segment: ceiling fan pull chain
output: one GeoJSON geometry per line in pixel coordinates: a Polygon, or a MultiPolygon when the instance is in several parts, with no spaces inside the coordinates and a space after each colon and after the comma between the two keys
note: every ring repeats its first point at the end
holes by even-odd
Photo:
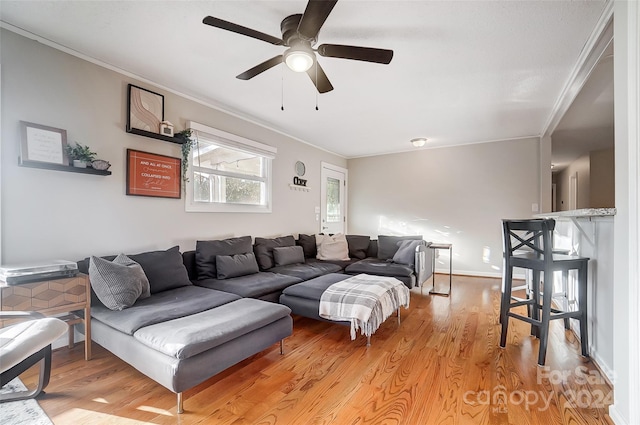
{"type": "Polygon", "coordinates": [[[284,111],[284,71],[285,73],[284,66],[284,61],[281,66],[282,73],[281,74],[281,111],[284,111]]]}
{"type": "MultiPolygon", "coordinates": [[[[315,83],[317,86],[318,82],[318,62],[316,57],[315,64],[315,75],[316,73],[315,83]]],[[[317,89],[315,93],[316,99],[316,103],[315,110],[317,111],[319,110],[318,105],[318,91],[317,89]]]]}

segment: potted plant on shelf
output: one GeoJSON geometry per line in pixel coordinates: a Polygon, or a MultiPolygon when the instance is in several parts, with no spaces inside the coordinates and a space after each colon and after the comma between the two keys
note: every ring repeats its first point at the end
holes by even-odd
{"type": "Polygon", "coordinates": [[[189,165],[190,153],[194,142],[191,138],[192,134],[192,129],[186,129],[174,134],[174,138],[176,138],[181,141],[182,163],[182,171],[183,187],[189,180],[187,176],[187,169],[189,165]]]}
{"type": "Polygon", "coordinates": [[[66,152],[68,156],[73,162],[73,166],[80,168],[85,168],[95,159],[97,154],[90,149],[89,146],[80,144],[76,142],[74,145],[68,144],[66,146],[66,152]]]}

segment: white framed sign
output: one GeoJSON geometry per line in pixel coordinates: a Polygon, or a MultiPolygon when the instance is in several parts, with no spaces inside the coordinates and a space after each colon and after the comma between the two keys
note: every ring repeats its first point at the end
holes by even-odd
{"type": "Polygon", "coordinates": [[[32,161],[63,165],[68,165],[68,158],[66,154],[67,135],[65,130],[28,122],[21,121],[22,139],[20,154],[20,163],[32,161]]]}

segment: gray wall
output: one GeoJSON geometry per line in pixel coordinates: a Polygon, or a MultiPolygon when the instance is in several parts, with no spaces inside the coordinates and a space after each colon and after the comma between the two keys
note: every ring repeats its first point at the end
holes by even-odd
{"type": "MultiPolygon", "coordinates": [[[[349,160],[349,233],[375,236],[379,234],[421,234],[429,241],[453,243],[453,270],[458,273],[501,276],[502,257],[501,218],[527,218],[532,216],[532,204],[539,202],[538,175],[538,159],[539,139],[527,139],[470,145],[449,148],[427,149],[391,155],[369,157],[349,160]]],[[[444,258],[436,267],[441,270],[448,270],[448,258],[444,258]]]]}
{"type": "Polygon", "coordinates": [[[2,264],[60,258],[75,260],[91,254],[99,255],[122,252],[132,253],[152,249],[164,249],[177,244],[184,250],[195,248],[195,240],[240,235],[267,236],[296,233],[317,233],[314,208],[320,205],[320,164],[322,160],[346,168],[346,160],[244,120],[135,80],[2,29],[0,40],[2,55],[2,132],[1,207],[2,264]],[[276,147],[279,151],[273,165],[273,212],[269,214],[185,213],[184,200],[126,196],[125,191],[125,157],[127,148],[180,157],[180,147],[174,144],[125,133],[127,83],[133,83],[165,95],[165,117],[181,130],[189,119],[276,147]],[[112,176],[100,176],[18,167],[20,120],[66,129],[69,140],[87,144],[102,158],[111,161],[112,176]],[[293,191],[288,187],[294,175],[294,164],[298,159],[306,163],[309,192],[293,191]]]}

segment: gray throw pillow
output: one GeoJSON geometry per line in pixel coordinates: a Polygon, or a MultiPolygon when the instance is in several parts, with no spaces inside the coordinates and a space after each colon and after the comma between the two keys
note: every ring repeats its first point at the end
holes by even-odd
{"type": "Polygon", "coordinates": [[[259,271],[255,256],[252,252],[245,254],[238,254],[229,256],[221,255],[216,256],[217,279],[225,279],[258,273],[259,271]]]}
{"type": "Polygon", "coordinates": [[[151,294],[153,294],[175,288],[192,285],[183,262],[183,257],[179,250],[179,246],[175,246],[167,250],[152,251],[133,255],[129,255],[129,258],[141,265],[149,281],[151,294]]]}
{"type": "Polygon", "coordinates": [[[306,258],[315,258],[317,254],[316,237],[314,235],[298,234],[298,239],[295,244],[303,248],[304,254],[306,258]]]}
{"type": "Polygon", "coordinates": [[[346,239],[348,244],[349,254],[349,258],[363,259],[367,257],[367,252],[369,247],[370,241],[370,236],[354,235],[346,235],[346,239]]]}
{"type": "Polygon", "coordinates": [[[244,236],[220,240],[196,241],[196,267],[198,279],[217,278],[216,261],[216,255],[227,256],[252,252],[251,236],[244,236]]]}
{"type": "Polygon", "coordinates": [[[282,266],[286,265],[303,263],[305,262],[304,251],[301,246],[289,246],[287,247],[277,247],[273,248],[274,261],[276,266],[282,266]]]}
{"type": "Polygon", "coordinates": [[[378,259],[391,260],[398,249],[398,242],[405,240],[423,240],[422,236],[394,236],[378,235],[378,259]]]}
{"type": "Polygon", "coordinates": [[[415,263],[415,252],[417,246],[424,242],[421,240],[406,240],[398,242],[398,249],[392,258],[394,263],[409,265],[413,267],[415,263]]]}
{"type": "Polygon", "coordinates": [[[149,282],[141,266],[123,254],[119,254],[112,262],[95,256],[90,257],[89,274],[91,286],[98,299],[107,307],[112,310],[122,310],[131,306],[140,298],[146,298],[150,296],[150,291],[149,282]]]}
{"type": "Polygon", "coordinates": [[[295,238],[291,235],[287,236],[279,237],[270,239],[258,237],[255,238],[255,243],[253,248],[256,258],[261,270],[267,270],[275,266],[273,249],[277,247],[286,247],[295,245],[295,238]]]}

